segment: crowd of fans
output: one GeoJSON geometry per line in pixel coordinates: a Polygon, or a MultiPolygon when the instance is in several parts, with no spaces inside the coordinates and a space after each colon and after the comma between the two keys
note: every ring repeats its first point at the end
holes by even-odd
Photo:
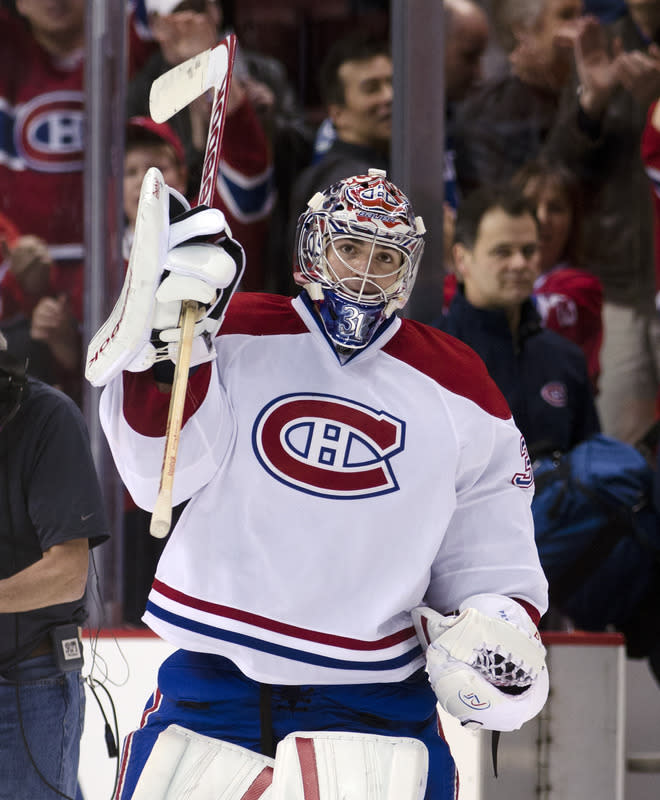
{"type": "MultiPolygon", "coordinates": [[[[654,300],[660,288],[660,236],[655,232],[660,206],[660,111],[660,3],[635,0],[444,0],[445,125],[444,154],[444,264],[421,265],[445,274],[445,303],[436,323],[485,348],[490,372],[505,374],[514,416],[528,415],[535,435],[563,412],[572,422],[559,438],[562,449],[597,429],[634,445],[656,421],[660,380],[660,322],[654,300]],[[514,378],[532,325],[556,332],[534,340],[571,363],[572,378],[579,382],[580,409],[558,378],[553,391],[514,378]],[[499,190],[479,212],[487,220],[535,222],[536,240],[529,251],[476,255],[484,233],[470,199],[485,187],[499,190]],[[488,259],[500,264],[490,275],[492,294],[475,291],[475,263],[488,274],[488,259]],[[501,341],[472,324],[492,312],[501,313],[501,341]],[[476,214],[471,235],[464,241],[468,213],[476,214]],[[528,203],[518,209],[511,192],[528,203]],[[463,234],[455,227],[463,214],[463,234]]],[[[0,6],[0,244],[0,325],[15,356],[29,359],[29,370],[82,404],[82,318],[84,305],[83,178],[85,0],[46,5],[35,0],[16,0],[0,6]]],[[[356,31],[329,46],[317,77],[324,108],[311,113],[295,95],[293,78],[276,58],[238,46],[214,201],[248,254],[242,289],[290,293],[293,243],[297,220],[312,195],[336,180],[376,167],[388,169],[392,134],[393,66],[388,40],[356,31]]],[[[142,177],[150,166],[158,166],[168,184],[194,202],[200,176],[210,113],[210,99],[202,96],[167,123],[155,124],[148,115],[150,83],[172,66],[215,44],[227,32],[221,2],[208,0],[136,0],[127,4],[129,31],[124,182],[124,258],[129,252],[142,177]]]]}

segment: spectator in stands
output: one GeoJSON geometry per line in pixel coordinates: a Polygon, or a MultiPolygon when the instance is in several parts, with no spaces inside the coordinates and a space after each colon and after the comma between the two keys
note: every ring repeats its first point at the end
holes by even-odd
{"type": "Polygon", "coordinates": [[[22,231],[46,242],[55,263],[54,278],[57,292],[82,294],[83,214],[82,192],[84,97],[83,89],[84,23],[85,1],[77,0],[57,5],[56,10],[37,0],[19,0],[16,5],[19,14],[0,8],[0,99],[3,121],[0,137],[0,208],[22,231]]]}
{"type": "Polygon", "coordinates": [[[489,23],[487,15],[479,5],[471,0],[444,0],[444,39],[445,43],[444,64],[445,96],[447,104],[451,105],[463,99],[482,77],[482,61],[489,39],[489,23]]]}
{"type": "Polygon", "coordinates": [[[656,311],[660,314],[660,100],[655,100],[649,108],[641,142],[641,152],[644,165],[652,190],[653,207],[654,211],[655,253],[655,301],[656,311]]]}
{"type": "Polygon", "coordinates": [[[604,291],[604,339],[601,354],[600,392],[597,401],[604,432],[630,443],[638,442],[653,423],[660,376],[660,324],[654,308],[653,211],[647,179],[640,154],[640,145],[649,107],[660,94],[660,3],[627,0],[627,13],[607,29],[593,18],[582,19],[568,40],[573,46],[580,90],[570,107],[562,114],[546,146],[549,158],[566,163],[583,181],[585,202],[585,237],[587,265],[601,278],[604,291]]]}
{"type": "Polygon", "coordinates": [[[357,174],[366,174],[369,168],[388,169],[392,126],[392,61],[387,42],[361,32],[339,39],[329,50],[320,69],[320,86],[323,101],[336,133],[331,146],[321,160],[305,169],[294,183],[291,197],[289,230],[291,243],[299,215],[305,210],[307,202],[313,195],[342,179],[357,174]]]}
{"type": "Polygon", "coordinates": [[[544,326],[553,330],[579,345],[584,352],[593,389],[596,395],[600,368],[599,356],[603,335],[602,311],[603,297],[602,284],[597,276],[583,268],[582,217],[582,190],[577,177],[564,167],[533,160],[514,175],[513,183],[534,205],[539,225],[539,264],[540,274],[534,285],[533,297],[544,326]]]}
{"type": "Polygon", "coordinates": [[[82,342],[77,318],[81,313],[81,299],[76,292],[72,304],[71,295],[57,290],[55,266],[45,241],[32,235],[16,236],[8,250],[8,268],[0,281],[0,328],[8,341],[14,357],[27,362],[30,374],[64,391],[80,405],[82,401],[81,367],[82,359],[82,342]]]}
{"type": "Polygon", "coordinates": [[[489,20],[483,9],[474,0],[444,0],[444,72],[446,113],[445,118],[444,168],[444,227],[443,236],[445,269],[449,274],[453,269],[451,253],[455,215],[459,200],[455,164],[455,105],[463,100],[482,77],[482,63],[489,40],[489,20]]]}
{"type": "MultiPolygon", "coordinates": [[[[307,200],[317,191],[344,177],[364,172],[370,167],[388,169],[392,130],[392,63],[387,43],[368,34],[360,32],[336,42],[326,56],[320,72],[321,93],[333,128],[332,143],[324,155],[302,173],[293,187],[289,233],[292,242],[298,216],[305,208],[307,200]]],[[[481,72],[481,60],[487,44],[489,33],[488,19],[479,5],[471,0],[444,0],[446,133],[445,150],[445,241],[450,240],[454,214],[457,202],[453,139],[453,108],[479,79],[481,72]]]]}
{"type": "Polygon", "coordinates": [[[239,42],[234,69],[234,76],[243,82],[248,96],[256,111],[267,135],[272,153],[273,171],[273,182],[276,194],[269,220],[268,230],[267,261],[269,268],[267,280],[269,290],[279,293],[289,294],[291,290],[291,272],[289,268],[291,261],[287,236],[287,229],[290,212],[291,191],[296,178],[312,159],[314,134],[297,99],[287,75],[285,66],[278,60],[259,52],[241,47],[239,42]]]}
{"type": "Polygon", "coordinates": [[[598,17],[602,22],[606,23],[613,22],[626,13],[626,4],[625,0],[584,0],[584,9],[585,13],[598,17]]]}
{"type": "Polygon", "coordinates": [[[473,89],[457,109],[455,126],[456,168],[459,188],[465,194],[481,185],[505,182],[527,161],[539,155],[548,134],[554,125],[562,102],[569,103],[572,58],[570,48],[558,46],[556,36],[564,28],[572,29],[581,12],[581,0],[499,0],[491,5],[493,28],[509,59],[510,73],[494,77],[473,89]]]}
{"type": "MultiPolygon", "coordinates": [[[[0,102],[3,122],[0,135],[0,213],[6,214],[22,232],[39,237],[47,243],[54,262],[54,275],[57,291],[82,293],[83,223],[84,219],[82,171],[83,167],[85,0],[72,0],[54,5],[34,0],[17,0],[14,12],[0,7],[0,102]]],[[[130,25],[130,54],[140,50],[135,27],[130,25]]],[[[132,57],[131,64],[139,64],[139,60],[132,57]]]]}
{"type": "Polygon", "coordinates": [[[136,116],[128,119],[126,127],[124,158],[123,199],[126,226],[122,245],[124,260],[128,260],[133,239],[139,199],[144,176],[149,168],[155,167],[160,170],[167,184],[185,196],[187,189],[187,168],[184,149],[180,139],[168,123],[156,123],[149,117],[136,116]]]}
{"type": "MultiPolygon", "coordinates": [[[[660,315],[660,100],[656,100],[649,109],[641,143],[641,152],[645,170],[649,179],[651,190],[654,214],[655,285],[655,301],[656,313],[660,315]]],[[[656,418],[660,420],[660,388],[656,400],[656,418]]],[[[659,467],[660,465],[660,449],[657,454],[659,467]]],[[[660,494],[660,474],[658,480],[658,490],[660,494]]]]}
{"type": "Polygon", "coordinates": [[[539,272],[539,228],[533,204],[514,188],[482,187],[463,200],[458,211],[455,234],[454,259],[459,280],[459,288],[447,312],[436,322],[437,326],[465,342],[482,357],[491,375],[509,403],[514,418],[525,438],[532,458],[543,452],[558,450],[564,452],[600,429],[584,356],[579,347],[553,331],[542,327],[540,318],[530,298],[539,272]]]}
{"type": "MultiPolygon", "coordinates": [[[[268,219],[274,200],[272,162],[266,133],[248,96],[248,91],[239,69],[231,83],[227,104],[223,143],[214,203],[225,213],[233,234],[241,241],[246,252],[246,268],[242,283],[243,288],[249,290],[263,290],[267,279],[265,252],[268,232],[268,219]]],[[[218,4],[209,0],[145,0],[150,26],[159,48],[129,84],[127,100],[127,116],[149,116],[149,94],[153,80],[172,67],[213,46],[219,41],[220,9],[218,4]]],[[[202,96],[173,117],[169,123],[184,144],[188,174],[187,194],[193,196],[199,188],[211,110],[210,98],[202,96]]]]}
{"type": "MultiPolygon", "coordinates": [[[[10,255],[11,249],[19,238],[20,234],[19,230],[9,218],[0,213],[0,280],[5,276],[10,264],[10,255]]],[[[2,308],[0,306],[0,316],[2,312],[2,308]]]]}
{"type": "MultiPolygon", "coordinates": [[[[83,227],[84,221],[83,194],[84,70],[85,0],[72,0],[55,4],[32,0],[19,0],[0,9],[0,211],[27,237],[13,253],[13,270],[4,272],[12,287],[3,286],[5,301],[9,290],[16,305],[4,307],[3,326],[11,316],[13,326],[4,328],[14,352],[31,352],[31,372],[40,373],[37,345],[45,364],[53,356],[57,363],[49,365],[43,378],[60,386],[79,403],[82,384],[79,330],[73,330],[72,315],[78,327],[83,319],[83,227]],[[48,295],[40,303],[33,293],[24,294],[21,283],[26,266],[47,277],[48,295]]],[[[129,31],[130,65],[138,66],[144,54],[131,16],[129,31]]]]}

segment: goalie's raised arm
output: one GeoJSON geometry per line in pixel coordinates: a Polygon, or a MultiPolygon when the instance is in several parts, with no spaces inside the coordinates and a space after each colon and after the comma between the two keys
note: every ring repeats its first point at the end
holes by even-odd
{"type": "Polygon", "coordinates": [[[88,349],[85,376],[93,385],[102,386],[124,370],[137,372],[147,370],[157,361],[168,359],[175,362],[178,348],[182,302],[191,300],[198,302],[191,365],[211,360],[214,356],[213,339],[219,328],[228,302],[242,275],[244,260],[242,248],[233,240],[221,210],[201,206],[191,209],[184,197],[166,185],[158,169],[150,168],[143,181],[137,215],[134,241],[121,294],[111,314],[91,341],[88,349]]]}

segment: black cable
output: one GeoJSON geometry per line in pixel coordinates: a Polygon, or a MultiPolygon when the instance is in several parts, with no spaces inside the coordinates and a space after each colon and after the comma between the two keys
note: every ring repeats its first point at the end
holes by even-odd
{"type": "Polygon", "coordinates": [[[115,704],[109,691],[102,683],[94,679],[90,676],[86,677],[86,682],[96,700],[104,720],[105,725],[104,732],[108,757],[116,759],[114,784],[112,790],[111,797],[114,797],[118,783],[119,771],[119,752],[117,743],[119,739],[118,723],[115,704]],[[99,698],[95,689],[94,684],[105,692],[110,704],[112,711],[114,731],[111,727],[99,698]]]}
{"type": "MultiPolygon", "coordinates": [[[[113,799],[118,785],[119,773],[119,732],[116,708],[110,692],[102,681],[95,679],[92,675],[97,657],[96,647],[98,640],[99,627],[94,638],[90,637],[90,647],[92,651],[92,662],[89,675],[85,678],[85,682],[94,696],[104,721],[104,735],[108,757],[116,759],[114,784],[109,798],[113,799]],[[94,686],[101,688],[105,693],[111,706],[113,721],[113,728],[111,726],[94,686]]],[[[90,556],[97,598],[100,599],[101,595],[98,571],[96,566],[93,549],[90,556]]],[[[101,619],[105,616],[102,603],[100,607],[101,619]]]]}

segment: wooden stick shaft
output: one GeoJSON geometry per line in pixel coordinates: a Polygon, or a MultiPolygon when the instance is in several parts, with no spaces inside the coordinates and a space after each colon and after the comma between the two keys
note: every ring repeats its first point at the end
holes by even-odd
{"type": "MultiPolygon", "coordinates": [[[[179,110],[179,101],[190,101],[190,91],[194,86],[193,94],[209,88],[208,80],[213,83],[214,97],[197,204],[213,205],[224,126],[226,108],[236,49],[236,35],[230,34],[207,53],[205,64],[196,69],[195,59],[190,59],[191,65],[179,65],[154,82],[150,98],[150,105],[157,113],[159,121],[167,119],[179,110]],[[207,68],[211,63],[215,66],[207,75],[207,68]],[[158,83],[160,91],[153,92],[158,83]],[[173,98],[177,101],[173,107],[171,102],[173,98]],[[191,87],[191,78],[196,78],[191,87]]],[[[198,309],[194,301],[183,301],[181,316],[181,338],[168,415],[165,449],[162,466],[159,492],[150,523],[150,533],[157,538],[166,537],[171,525],[172,503],[172,490],[178,447],[183,417],[194,328],[198,309]]]]}
{"type": "Polygon", "coordinates": [[[159,491],[150,522],[150,534],[157,538],[164,538],[170,530],[172,510],[172,490],[179,442],[182,425],[187,388],[194,329],[197,313],[197,303],[193,301],[184,301],[182,305],[181,337],[175,369],[166,430],[166,437],[159,491]]]}

